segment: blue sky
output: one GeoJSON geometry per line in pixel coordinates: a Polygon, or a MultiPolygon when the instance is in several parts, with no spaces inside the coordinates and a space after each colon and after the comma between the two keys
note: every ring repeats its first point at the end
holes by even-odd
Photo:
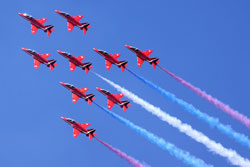
{"type": "MultiPolygon", "coordinates": [[[[127,162],[121,159],[95,140],[89,141],[83,134],[75,140],[72,135],[72,128],[62,121],[59,117],[64,116],[72,118],[82,123],[92,123],[91,127],[96,128],[99,138],[141,161],[157,167],[168,166],[183,167],[183,163],[143,138],[106,114],[94,105],[89,106],[86,102],[80,99],[76,104],[72,104],[71,93],[59,84],[60,81],[71,83],[78,87],[89,87],[88,93],[94,93],[97,98],[96,102],[106,106],[107,100],[95,88],[100,87],[108,90],[116,94],[116,90],[91,74],[87,75],[81,70],[77,68],[74,73],[70,72],[68,61],[57,53],[56,50],[66,51],[76,56],[86,55],[84,61],[93,62],[93,70],[121,85],[172,115],[177,117],[226,147],[234,149],[244,157],[249,157],[250,150],[233,141],[194,117],[175,104],[170,102],[126,72],[122,73],[117,67],[112,66],[110,71],[106,70],[103,58],[91,49],[95,48],[102,49],[113,54],[121,53],[119,60],[127,60],[131,70],[150,80],[179,97],[192,104],[203,112],[220,119],[222,123],[231,125],[237,131],[250,136],[249,130],[189,90],[159,69],[153,70],[151,66],[145,62],[140,69],[136,64],[136,56],[123,45],[128,44],[144,50],[150,49],[154,50],[151,56],[160,58],[160,64],[167,69],[216,97],[249,117],[250,100],[249,87],[250,83],[249,74],[250,14],[249,10],[250,2],[245,0],[239,1],[228,0],[216,1],[196,1],[192,0],[164,1],[116,1],[112,0],[102,1],[37,1],[25,0],[13,2],[5,1],[0,5],[1,13],[0,39],[2,60],[0,69],[2,90],[1,97],[1,119],[0,123],[1,135],[0,165],[12,167],[17,166],[89,166],[93,167],[106,166],[128,166],[127,162]],[[84,15],[82,22],[88,21],[92,26],[85,36],[77,27],[70,34],[67,30],[66,20],[56,13],[55,9],[67,12],[74,16],[80,14],[84,15]],[[33,49],[40,53],[51,53],[50,59],[56,59],[59,65],[51,72],[46,66],[42,65],[36,70],[33,66],[33,59],[21,50],[22,47],[33,49]],[[37,18],[48,18],[46,25],[51,24],[55,26],[55,30],[50,37],[39,29],[36,35],[31,34],[31,25],[17,14],[20,12],[25,12],[37,18]]],[[[132,104],[125,114],[120,107],[114,106],[112,111],[124,117],[194,155],[215,166],[231,166],[224,158],[213,154],[204,147],[145,111],[139,105],[132,104]]]]}

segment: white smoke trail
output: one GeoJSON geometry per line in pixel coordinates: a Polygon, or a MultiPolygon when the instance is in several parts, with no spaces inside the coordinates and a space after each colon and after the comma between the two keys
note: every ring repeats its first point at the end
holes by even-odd
{"type": "Polygon", "coordinates": [[[97,76],[115,88],[120,92],[121,92],[135,103],[140,105],[146,110],[152,114],[158,117],[172,126],[176,128],[181,132],[184,133],[196,141],[200,143],[205,145],[210,151],[228,159],[229,162],[233,165],[235,165],[243,167],[250,167],[250,161],[247,159],[242,157],[235,151],[231,149],[228,149],[224,147],[219,143],[217,143],[214,141],[210,139],[202,133],[192,128],[190,125],[182,123],[181,120],[171,116],[163,111],[158,107],[156,107],[151,104],[140,98],[136,95],[122,87],[96,73],[93,73],[97,76]]]}

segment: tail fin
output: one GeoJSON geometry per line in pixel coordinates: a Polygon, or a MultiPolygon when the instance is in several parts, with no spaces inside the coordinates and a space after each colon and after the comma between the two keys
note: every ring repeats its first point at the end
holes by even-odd
{"type": "Polygon", "coordinates": [[[149,62],[149,63],[153,65],[153,69],[155,69],[156,65],[160,62],[159,59],[160,58],[151,58],[149,62]]]}
{"type": "Polygon", "coordinates": [[[88,103],[90,106],[94,99],[95,100],[97,99],[92,97],[94,97],[94,95],[93,94],[89,94],[88,93],[87,98],[88,103]]]}
{"type": "Polygon", "coordinates": [[[46,27],[45,25],[45,30],[43,31],[47,32],[48,36],[50,36],[51,32],[54,31],[53,27],[55,26],[52,25],[47,25],[46,27]]]}
{"type": "Polygon", "coordinates": [[[82,23],[81,28],[83,31],[85,35],[87,31],[87,30],[92,27],[90,25],[89,23],[82,23]]]}
{"type": "Polygon", "coordinates": [[[117,64],[118,66],[119,67],[120,67],[122,71],[123,73],[125,68],[125,67],[129,65],[127,63],[129,62],[125,61],[121,61],[117,64]]]}
{"type": "Polygon", "coordinates": [[[93,64],[89,62],[88,63],[84,63],[84,66],[83,64],[82,69],[86,71],[86,74],[88,74],[89,70],[94,67],[90,66],[93,64]]]}
{"type": "Polygon", "coordinates": [[[88,132],[87,136],[89,136],[89,140],[93,140],[91,139],[96,135],[98,134],[96,132],[95,134],[95,129],[89,129],[88,132]]]}
{"type": "Polygon", "coordinates": [[[124,112],[126,112],[126,109],[130,106],[132,105],[128,103],[130,102],[128,101],[122,101],[122,107],[124,112]]]}
{"type": "Polygon", "coordinates": [[[89,70],[93,68],[94,67],[90,66],[85,68],[86,74],[88,74],[89,70]]]}
{"type": "Polygon", "coordinates": [[[96,135],[98,134],[96,133],[93,133],[89,134],[89,140],[93,140],[91,139],[96,135]]]}
{"type": "Polygon", "coordinates": [[[54,67],[58,65],[59,64],[55,64],[56,62],[57,61],[53,59],[48,61],[48,65],[46,66],[50,67],[51,72],[52,71],[54,67]]]}

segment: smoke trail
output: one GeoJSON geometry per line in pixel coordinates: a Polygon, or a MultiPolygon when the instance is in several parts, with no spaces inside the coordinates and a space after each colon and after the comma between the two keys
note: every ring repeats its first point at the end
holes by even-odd
{"type": "Polygon", "coordinates": [[[234,131],[229,125],[225,125],[221,124],[219,120],[216,118],[210,116],[205,113],[203,113],[192,105],[188,103],[183,100],[178,98],[173,94],[159,87],[153,83],[147,80],[135,73],[126,68],[130,73],[143,82],[160,93],[165,97],[181,106],[184,109],[192,114],[196,115],[197,117],[198,118],[207,123],[212,127],[216,127],[219,131],[234,139],[241,144],[247,146],[250,150],[250,141],[247,136],[244,135],[234,131]]]}
{"type": "Polygon", "coordinates": [[[167,73],[175,79],[190,89],[195,92],[201,97],[205,99],[216,106],[218,108],[225,112],[233,117],[233,118],[238,120],[248,128],[250,128],[250,119],[246,116],[231,108],[227,105],[215,98],[200,89],[196,87],[179,77],[172,73],[168,71],[162,67],[158,65],[157,65],[158,67],[167,73]]]}
{"type": "Polygon", "coordinates": [[[142,164],[137,160],[132,157],[127,155],[127,154],[123,152],[118,149],[117,149],[106,143],[96,137],[95,138],[95,139],[104,145],[109,149],[115,153],[119,156],[127,161],[129,161],[127,162],[135,166],[136,167],[144,167],[144,165],[142,164]]]}
{"type": "Polygon", "coordinates": [[[124,124],[128,127],[135,131],[147,139],[154,144],[155,144],[160,147],[160,148],[169,152],[171,156],[172,155],[175,156],[178,160],[182,160],[185,164],[197,167],[210,167],[213,165],[209,165],[204,162],[204,161],[193,156],[188,152],[182,150],[178,148],[173,144],[170,143],[148,131],[134,124],[128,120],[110,111],[104,107],[94,102],[93,101],[94,104],[110,115],[124,124]]]}
{"type": "Polygon", "coordinates": [[[95,73],[98,77],[105,81],[116,89],[121,92],[135,103],[136,103],[140,105],[146,110],[160,118],[162,120],[168,123],[172,126],[176,128],[181,132],[184,133],[189,136],[196,141],[200,143],[205,145],[209,150],[219,155],[228,159],[231,164],[246,167],[250,167],[250,162],[249,160],[242,157],[235,151],[231,149],[228,149],[222,146],[220,143],[216,143],[216,142],[210,139],[202,133],[198,131],[193,129],[190,125],[182,123],[181,120],[171,116],[163,111],[159,108],[152,105],[137,96],[131,92],[123,88],[111,81],[103,77],[96,73],[95,73]]]}

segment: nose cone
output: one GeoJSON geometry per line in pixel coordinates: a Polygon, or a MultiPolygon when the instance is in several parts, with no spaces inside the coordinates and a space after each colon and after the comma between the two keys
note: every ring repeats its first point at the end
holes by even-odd
{"type": "Polygon", "coordinates": [[[96,88],[99,92],[101,89],[102,88],[96,87],[96,88]]]}
{"type": "Polygon", "coordinates": [[[60,54],[62,54],[62,51],[58,50],[56,51],[60,54]]]}
{"type": "Polygon", "coordinates": [[[21,16],[24,16],[23,13],[17,13],[21,16]]]}
{"type": "Polygon", "coordinates": [[[125,47],[130,48],[132,47],[128,45],[124,45],[126,46],[125,47]]]}
{"type": "Polygon", "coordinates": [[[61,85],[65,86],[65,83],[64,82],[60,82],[61,85]]]}
{"type": "Polygon", "coordinates": [[[26,48],[22,48],[23,51],[27,51],[27,49],[26,48]]]}
{"type": "Polygon", "coordinates": [[[61,12],[59,10],[55,10],[56,13],[61,14],[61,12]]]}
{"type": "Polygon", "coordinates": [[[99,51],[99,50],[95,48],[92,49],[97,52],[99,51]]]}
{"type": "Polygon", "coordinates": [[[65,122],[66,118],[67,117],[61,117],[61,120],[62,118],[65,122]]]}

